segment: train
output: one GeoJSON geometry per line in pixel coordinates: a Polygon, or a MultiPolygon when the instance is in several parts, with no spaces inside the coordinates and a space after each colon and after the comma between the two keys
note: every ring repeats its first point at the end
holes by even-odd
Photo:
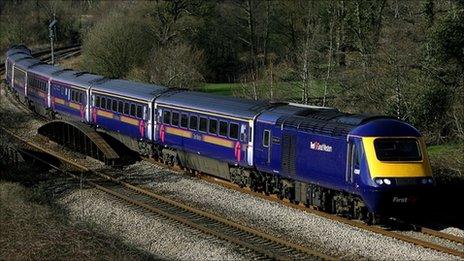
{"type": "Polygon", "coordinates": [[[163,86],[118,79],[109,79],[99,75],[62,68],[41,62],[32,56],[31,52],[26,46],[18,45],[7,50],[5,62],[5,81],[17,98],[36,112],[52,119],[59,118],[83,122],[116,138],[133,151],[159,159],[167,164],[180,166],[214,176],[261,193],[278,195],[277,197],[332,213],[372,222],[375,218],[413,209],[417,206],[427,202],[427,197],[434,185],[431,168],[424,140],[419,131],[409,124],[394,117],[345,113],[333,108],[242,99],[186,90],[170,89],[163,86]]]}

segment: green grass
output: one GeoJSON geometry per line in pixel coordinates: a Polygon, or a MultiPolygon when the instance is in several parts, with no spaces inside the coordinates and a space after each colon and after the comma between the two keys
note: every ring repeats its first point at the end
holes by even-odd
{"type": "Polygon", "coordinates": [[[231,96],[233,95],[233,90],[239,88],[241,84],[237,83],[207,83],[200,89],[205,92],[212,93],[220,95],[231,96]]]}
{"type": "MultiPolygon", "coordinates": [[[[234,91],[235,90],[241,87],[241,83],[206,83],[201,89],[201,91],[221,95],[232,96],[234,91]]],[[[275,88],[278,90],[280,89],[291,90],[288,92],[294,94],[297,99],[301,96],[301,92],[297,84],[299,82],[279,82],[275,88]]],[[[323,81],[312,81],[310,88],[310,96],[315,97],[322,97],[324,94],[324,89],[325,85],[323,81]]],[[[339,94],[341,91],[341,87],[338,85],[329,85],[327,88],[327,96],[331,96],[339,94]]],[[[261,85],[260,88],[265,88],[265,86],[261,85]]]]}
{"type": "Polygon", "coordinates": [[[448,143],[444,144],[428,146],[427,148],[428,152],[428,154],[432,157],[440,156],[448,154],[458,154],[459,150],[463,151],[464,144],[456,143],[448,143]]]}

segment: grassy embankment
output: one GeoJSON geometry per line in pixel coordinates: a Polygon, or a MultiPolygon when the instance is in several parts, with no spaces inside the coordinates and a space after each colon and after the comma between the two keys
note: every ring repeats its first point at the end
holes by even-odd
{"type": "Polygon", "coordinates": [[[448,143],[446,144],[429,146],[428,151],[435,177],[438,179],[438,182],[446,184],[455,184],[456,186],[460,186],[464,188],[464,143],[448,143]]]}
{"type": "Polygon", "coordinates": [[[51,202],[45,191],[35,184],[30,188],[21,184],[30,183],[31,175],[26,174],[21,182],[13,182],[9,180],[17,181],[17,177],[10,177],[0,176],[0,260],[29,260],[33,259],[62,260],[66,259],[85,260],[134,260],[151,258],[150,256],[124,243],[118,239],[105,234],[92,224],[70,221],[63,210],[51,202]]]}

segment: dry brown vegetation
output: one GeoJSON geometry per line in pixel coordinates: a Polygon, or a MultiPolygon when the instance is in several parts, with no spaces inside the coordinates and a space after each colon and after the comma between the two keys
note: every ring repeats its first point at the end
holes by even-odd
{"type": "Polygon", "coordinates": [[[56,207],[46,204],[41,204],[41,193],[26,188],[18,183],[0,181],[0,260],[46,259],[51,260],[62,260],[66,259],[87,260],[104,259],[108,260],[135,259],[146,259],[151,257],[130,246],[126,245],[117,239],[103,234],[96,228],[86,224],[71,224],[65,215],[56,207]]]}

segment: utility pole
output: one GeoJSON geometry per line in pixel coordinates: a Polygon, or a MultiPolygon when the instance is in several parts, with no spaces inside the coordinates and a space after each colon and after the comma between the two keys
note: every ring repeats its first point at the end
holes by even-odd
{"type": "Polygon", "coordinates": [[[55,12],[53,15],[53,19],[51,23],[49,25],[49,35],[51,47],[51,62],[53,66],[55,61],[54,58],[54,42],[56,35],[56,27],[57,21],[55,18],[55,12]]]}

